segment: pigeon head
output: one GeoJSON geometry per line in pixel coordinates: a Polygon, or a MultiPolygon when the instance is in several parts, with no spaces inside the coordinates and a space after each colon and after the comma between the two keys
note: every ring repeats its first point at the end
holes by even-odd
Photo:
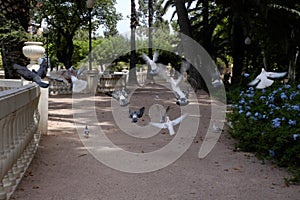
{"type": "Polygon", "coordinates": [[[179,98],[178,100],[177,98],[176,104],[182,106],[187,105],[189,102],[187,98],[179,98]]]}
{"type": "MultiPolygon", "coordinates": [[[[149,73],[152,75],[157,75],[159,71],[159,68],[157,68],[155,69],[150,71],[149,73]]],[[[154,64],[155,66],[155,63],[154,64]]]]}
{"type": "Polygon", "coordinates": [[[140,119],[143,115],[145,108],[146,107],[143,107],[137,111],[131,112],[130,110],[129,112],[130,116],[132,120],[131,119],[132,123],[136,123],[138,120],[139,117],[140,119]]]}

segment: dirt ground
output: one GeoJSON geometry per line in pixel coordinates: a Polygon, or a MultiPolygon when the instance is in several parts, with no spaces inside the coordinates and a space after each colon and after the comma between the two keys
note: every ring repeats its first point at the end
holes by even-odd
{"type": "MultiPolygon", "coordinates": [[[[290,175],[283,169],[277,167],[271,163],[264,164],[249,153],[233,151],[235,141],[229,137],[225,129],[212,151],[203,159],[198,159],[198,153],[207,129],[211,110],[208,95],[202,91],[198,91],[197,96],[201,117],[197,134],[188,150],[178,159],[167,167],[149,173],[129,173],[116,170],[109,167],[98,160],[85,148],[81,139],[83,135],[78,134],[74,125],[77,119],[73,117],[72,102],[72,95],[49,96],[49,128],[48,135],[43,135],[37,152],[23,179],[11,199],[30,200],[66,200],[119,200],[123,199],[152,200],[190,200],[211,199],[225,200],[242,199],[246,200],[263,199],[286,199],[296,200],[300,198],[300,186],[286,185],[284,179],[290,175]]],[[[140,153],[147,153],[160,148],[172,141],[174,136],[170,136],[166,130],[161,130],[157,135],[143,140],[133,139],[121,131],[114,121],[111,105],[111,98],[103,94],[98,94],[95,99],[97,117],[107,137],[117,145],[125,150],[140,153]]],[[[148,124],[150,119],[148,112],[148,107],[155,102],[164,106],[170,106],[169,116],[173,119],[179,115],[180,107],[174,103],[174,95],[158,87],[136,89],[131,98],[129,108],[134,110],[142,106],[146,106],[146,111],[143,117],[139,120],[137,125],[144,126],[148,124]]],[[[126,123],[131,123],[129,118],[125,118],[126,123]]],[[[94,133],[90,132],[91,138],[94,133]]]]}

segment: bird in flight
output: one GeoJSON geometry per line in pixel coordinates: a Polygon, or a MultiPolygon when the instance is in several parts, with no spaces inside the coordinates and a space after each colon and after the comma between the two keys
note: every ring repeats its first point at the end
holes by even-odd
{"type": "Polygon", "coordinates": [[[69,83],[71,83],[72,90],[74,93],[78,93],[82,91],[86,88],[87,84],[87,81],[81,80],[78,77],[87,69],[83,66],[77,70],[75,70],[72,65],[68,70],[62,70],[50,73],[50,76],[46,76],[49,78],[60,82],[69,83]]]}
{"type": "Polygon", "coordinates": [[[160,108],[157,104],[157,108],[160,115],[160,123],[162,123],[166,122],[167,112],[169,111],[170,107],[171,106],[167,106],[167,108],[166,109],[162,108],[164,109],[160,109],[160,108]]]}
{"type": "Polygon", "coordinates": [[[188,70],[189,64],[187,62],[183,61],[182,62],[181,68],[180,72],[181,71],[178,78],[176,80],[172,77],[167,77],[167,81],[171,83],[171,87],[174,92],[175,92],[177,101],[176,102],[177,105],[183,106],[188,104],[189,103],[188,98],[189,91],[182,91],[180,87],[179,86],[180,83],[183,79],[184,73],[188,70]]]}
{"type": "Polygon", "coordinates": [[[142,57],[145,61],[151,68],[150,72],[148,72],[152,75],[157,75],[159,72],[160,71],[159,68],[158,64],[156,63],[158,59],[159,54],[158,51],[155,51],[153,55],[152,61],[146,54],[144,54],[143,52],[142,57]]]}
{"type": "Polygon", "coordinates": [[[130,111],[129,109],[129,116],[132,120],[133,123],[135,123],[139,120],[137,119],[142,117],[144,113],[145,107],[140,108],[139,110],[135,111],[130,111]]]}
{"type": "Polygon", "coordinates": [[[247,85],[252,86],[256,86],[257,89],[263,89],[268,87],[272,85],[274,81],[275,80],[270,80],[274,78],[279,78],[283,77],[288,73],[286,72],[267,72],[263,67],[262,70],[260,74],[252,81],[247,85]]]}
{"type": "Polygon", "coordinates": [[[40,65],[40,66],[37,72],[36,70],[35,72],[34,68],[31,72],[27,67],[17,64],[13,64],[13,67],[17,72],[20,75],[26,80],[35,82],[36,83],[41,87],[43,88],[47,88],[49,85],[48,83],[42,82],[42,79],[46,77],[47,73],[48,65],[47,67],[46,59],[44,59],[40,65]]]}
{"type": "Polygon", "coordinates": [[[169,133],[171,136],[175,134],[174,127],[172,127],[180,123],[188,114],[185,114],[173,120],[170,120],[169,116],[166,116],[166,121],[162,123],[150,122],[149,124],[156,127],[163,129],[168,129],[169,133]]]}
{"type": "Polygon", "coordinates": [[[114,90],[116,91],[106,93],[107,95],[112,97],[118,101],[119,101],[120,106],[127,106],[129,103],[128,97],[130,92],[128,90],[122,89],[120,90],[114,90]]]}

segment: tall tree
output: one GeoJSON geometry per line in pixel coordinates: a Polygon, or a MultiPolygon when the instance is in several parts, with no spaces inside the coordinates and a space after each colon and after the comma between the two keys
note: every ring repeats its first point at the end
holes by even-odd
{"type": "Polygon", "coordinates": [[[138,83],[136,73],[136,60],[137,62],[136,55],[136,39],[135,41],[136,28],[138,24],[138,22],[136,10],[135,0],[131,0],[131,16],[130,20],[131,36],[131,42],[130,40],[131,46],[130,65],[129,77],[128,84],[136,84],[138,83]]]}
{"type": "MultiPolygon", "coordinates": [[[[74,49],[73,39],[77,31],[82,28],[88,28],[89,20],[88,10],[86,7],[86,1],[80,1],[48,0],[43,1],[39,12],[41,17],[46,19],[53,32],[55,32],[55,43],[57,56],[58,60],[64,64],[68,68],[72,66],[72,57],[74,49]]],[[[107,32],[115,32],[116,28],[116,22],[120,19],[120,15],[116,11],[114,5],[116,1],[114,0],[97,0],[95,5],[92,11],[92,17],[96,17],[98,20],[93,21],[93,30],[95,30],[101,25],[105,25],[107,32]]]]}
{"type": "Polygon", "coordinates": [[[30,18],[29,13],[31,2],[30,0],[9,0],[5,1],[1,1],[0,6],[0,13],[2,13],[0,16],[0,39],[2,59],[5,71],[5,78],[19,78],[18,74],[13,70],[12,65],[13,63],[17,63],[24,66],[28,63],[28,59],[23,55],[22,50],[23,45],[26,40],[26,36],[24,33],[27,31],[30,18]]]}

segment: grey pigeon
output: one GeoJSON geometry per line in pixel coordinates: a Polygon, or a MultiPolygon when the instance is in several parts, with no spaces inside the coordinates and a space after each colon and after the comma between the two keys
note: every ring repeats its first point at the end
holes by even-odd
{"type": "Polygon", "coordinates": [[[51,72],[49,77],[48,78],[61,82],[67,83],[71,83],[72,89],[72,90],[74,93],[78,93],[84,90],[87,86],[87,81],[81,80],[78,78],[80,74],[81,74],[87,69],[83,66],[77,70],[75,70],[72,65],[68,70],[62,70],[55,72],[51,72]]]}
{"type": "Polygon", "coordinates": [[[20,64],[13,64],[13,68],[17,71],[18,74],[22,76],[25,80],[32,81],[36,83],[41,87],[44,88],[46,88],[50,85],[47,83],[43,83],[41,79],[46,77],[47,72],[47,68],[48,68],[47,64],[45,60],[42,60],[44,61],[40,64],[40,68],[36,71],[34,70],[30,71],[27,67],[19,65],[20,64]]]}
{"type": "Polygon", "coordinates": [[[154,75],[158,74],[159,70],[159,68],[156,63],[158,59],[159,54],[158,51],[155,51],[153,55],[152,61],[146,54],[144,54],[143,52],[142,57],[151,68],[150,72],[149,73],[153,75],[154,75]]]}
{"type": "Polygon", "coordinates": [[[123,89],[119,90],[116,90],[111,93],[108,93],[106,94],[112,97],[118,101],[119,101],[120,106],[127,106],[129,103],[128,96],[129,96],[128,92],[129,93],[127,90],[123,89]]]}
{"type": "Polygon", "coordinates": [[[140,108],[139,110],[131,112],[129,109],[129,115],[132,120],[133,123],[135,123],[139,120],[137,119],[142,117],[144,113],[145,107],[140,108]]]}

